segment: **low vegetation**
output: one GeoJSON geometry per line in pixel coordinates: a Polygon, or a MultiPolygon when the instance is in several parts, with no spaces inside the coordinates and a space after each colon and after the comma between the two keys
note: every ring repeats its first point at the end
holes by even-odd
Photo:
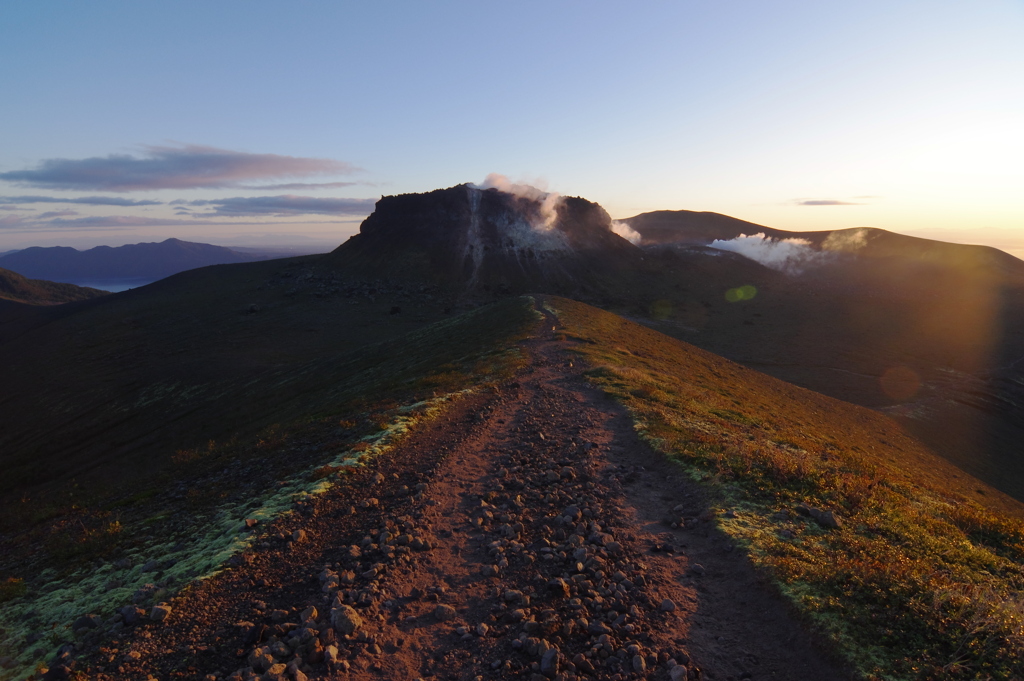
{"type": "Polygon", "coordinates": [[[150,603],[163,598],[192,581],[216,573],[228,559],[251,543],[253,534],[244,532],[246,518],[264,524],[293,510],[295,502],[322,492],[355,466],[390,449],[418,423],[441,414],[452,400],[512,375],[525,360],[515,344],[532,330],[536,318],[531,299],[509,299],[417,330],[396,339],[269,378],[292,398],[286,413],[302,413],[288,422],[266,426],[257,436],[214,441],[176,452],[158,473],[108,486],[67,480],[5,499],[0,518],[0,620],[4,628],[0,657],[8,657],[15,666],[15,678],[22,678],[61,645],[90,636],[89,630],[72,631],[74,619],[90,613],[109,619],[118,607],[138,601],[137,592],[144,590],[150,603]],[[315,373],[317,388],[302,396],[292,396],[287,387],[315,373]]]}
{"type": "Polygon", "coordinates": [[[564,326],[564,333],[590,365],[589,379],[628,407],[642,436],[707,485],[715,500],[720,528],[737,541],[811,625],[866,679],[1024,679],[1024,530],[1019,505],[932,455],[891,421],[879,414],[780,382],[623,319],[573,301],[551,298],[547,304],[564,326]]]}
{"type": "Polygon", "coordinates": [[[4,300],[33,305],[53,305],[89,299],[107,295],[106,291],[69,284],[37,279],[30,279],[10,270],[0,268],[0,301],[4,300]]]}

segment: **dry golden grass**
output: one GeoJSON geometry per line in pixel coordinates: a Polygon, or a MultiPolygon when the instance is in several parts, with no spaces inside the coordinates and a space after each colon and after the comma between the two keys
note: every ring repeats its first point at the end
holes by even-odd
{"type": "Polygon", "coordinates": [[[549,298],[568,338],[580,341],[575,349],[590,365],[589,378],[628,407],[642,436],[709,486],[721,510],[731,509],[736,517],[718,516],[721,528],[736,539],[794,605],[866,679],[1024,679],[1024,527],[1021,505],[939,459],[883,415],[778,381],[608,313],[567,299],[549,298]],[[837,514],[843,527],[829,530],[795,512],[800,503],[837,514]]]}

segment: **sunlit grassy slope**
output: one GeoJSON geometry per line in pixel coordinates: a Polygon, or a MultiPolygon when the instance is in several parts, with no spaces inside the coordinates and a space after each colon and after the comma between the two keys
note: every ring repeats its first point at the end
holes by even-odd
{"type": "MultiPolygon", "coordinates": [[[[88,478],[56,481],[30,493],[8,494],[0,507],[0,657],[12,656],[17,665],[10,678],[23,678],[60,645],[90,635],[70,629],[75,618],[92,612],[106,619],[149,582],[158,582],[150,600],[160,600],[195,578],[211,574],[253,539],[241,529],[246,518],[258,518],[262,524],[293,509],[295,500],[323,491],[353,466],[390,449],[412,427],[443,412],[447,404],[512,374],[525,360],[516,343],[533,330],[537,316],[530,298],[513,298],[417,329],[395,339],[263,377],[239,388],[278,402],[271,422],[261,411],[258,434],[179,449],[161,469],[126,481],[115,474],[123,462],[107,461],[88,478]],[[146,564],[159,565],[158,577],[146,564]]],[[[203,401],[204,409],[232,411],[235,395],[226,392],[219,402],[203,401]]]]}
{"type": "Polygon", "coordinates": [[[63,283],[28,278],[9,270],[0,268],[0,300],[10,301],[36,305],[51,305],[89,299],[107,295],[105,291],[63,283]]]}
{"type": "Polygon", "coordinates": [[[552,296],[546,303],[558,316],[569,339],[579,341],[574,349],[590,363],[589,379],[622,402],[630,411],[642,436],[710,487],[718,508],[720,528],[738,541],[799,611],[867,679],[1024,679],[1024,528],[1021,505],[933,455],[884,415],[787,384],[587,305],[552,296]],[[836,514],[842,527],[830,530],[796,511],[800,505],[836,514]]]}

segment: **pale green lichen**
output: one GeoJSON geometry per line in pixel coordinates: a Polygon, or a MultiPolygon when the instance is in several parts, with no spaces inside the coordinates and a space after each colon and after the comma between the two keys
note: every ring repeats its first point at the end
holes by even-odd
{"type": "MultiPolygon", "coordinates": [[[[319,463],[295,473],[261,497],[220,507],[202,528],[196,528],[191,538],[185,541],[155,542],[125,554],[134,565],[124,568],[108,563],[96,568],[83,569],[60,579],[52,568],[41,572],[26,594],[0,605],[0,622],[4,623],[4,642],[0,655],[14,657],[14,669],[0,671],[2,681],[27,678],[40,661],[48,660],[60,645],[76,638],[71,628],[74,620],[84,614],[95,613],[109,619],[119,607],[130,603],[135,592],[153,581],[154,573],[143,573],[144,562],[155,561],[162,566],[174,561],[159,574],[162,583],[173,577],[170,589],[178,588],[192,580],[209,578],[222,570],[229,558],[249,548],[255,536],[244,530],[244,521],[251,517],[265,524],[290,512],[295,501],[326,493],[334,484],[328,479],[312,480],[312,472],[324,465],[319,463]],[[29,634],[45,630],[48,634],[30,646],[24,643],[29,634]]],[[[358,447],[342,451],[325,464],[335,468],[363,466],[370,460],[389,451],[418,424],[437,415],[451,402],[474,391],[467,389],[399,407],[394,418],[380,430],[361,439],[358,447]]],[[[159,522],[166,512],[140,522],[142,526],[159,522]]]]}

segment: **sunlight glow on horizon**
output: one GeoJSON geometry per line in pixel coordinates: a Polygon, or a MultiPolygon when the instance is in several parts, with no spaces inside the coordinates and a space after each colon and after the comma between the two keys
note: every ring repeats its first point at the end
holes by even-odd
{"type": "Polygon", "coordinates": [[[115,156],[137,158],[128,169],[163,163],[193,174],[156,183],[129,178],[111,190],[121,197],[159,201],[164,205],[2,204],[4,197],[115,195],[100,188],[0,182],[0,250],[61,237],[148,241],[159,235],[233,235],[255,230],[346,238],[357,230],[362,214],[299,214],[279,197],[287,193],[309,205],[371,201],[381,195],[428,191],[501,173],[517,181],[541,177],[553,191],[599,202],[616,220],[655,210],[713,211],[773,228],[795,231],[872,227],[928,238],[989,245],[1024,255],[1024,125],[1024,6],[1005,0],[981,0],[968,6],[953,2],[868,2],[854,7],[778,0],[756,5],[680,3],[655,8],[596,1],[584,8],[524,2],[515,11],[460,1],[444,7],[345,7],[313,1],[296,10],[258,1],[259,13],[237,0],[217,5],[186,1],[189,11],[114,0],[103,7],[69,6],[56,15],[44,3],[18,4],[0,30],[0,79],[19,96],[6,103],[0,121],[19,134],[5,141],[0,170],[15,179],[49,161],[71,170],[115,156]],[[186,151],[214,149],[225,186],[202,185],[203,171],[186,151]],[[187,54],[179,49],[186,30],[197,32],[187,54]],[[147,148],[171,156],[146,159],[147,148]]]}

